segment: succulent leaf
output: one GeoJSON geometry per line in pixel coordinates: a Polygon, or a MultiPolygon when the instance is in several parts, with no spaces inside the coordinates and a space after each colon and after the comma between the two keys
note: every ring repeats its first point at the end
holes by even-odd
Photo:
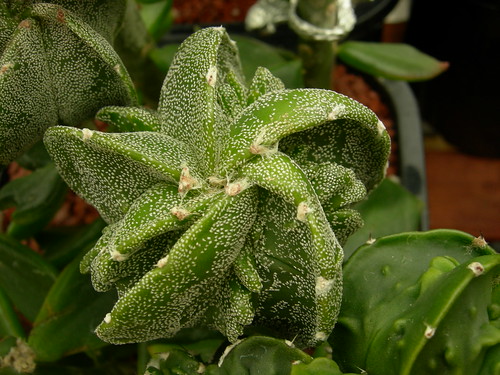
{"type": "Polygon", "coordinates": [[[182,328],[201,325],[216,328],[234,342],[243,334],[244,327],[252,323],[279,331],[281,336],[307,347],[326,340],[335,323],[340,306],[342,249],[340,244],[360,223],[359,217],[349,208],[383,177],[389,145],[388,136],[372,112],[347,97],[324,90],[286,90],[281,82],[265,69],[258,69],[248,89],[242,75],[236,47],[222,28],[208,28],[195,33],[181,45],[164,82],[157,112],[117,106],[102,108],[97,116],[125,133],[105,133],[52,126],[45,134],[45,143],[62,176],[75,191],[96,206],[109,224],[100,240],[81,262],[82,271],[91,273],[94,287],[104,291],[115,285],[120,299],[96,331],[101,338],[112,343],[136,342],[171,336],[182,328]],[[323,153],[313,158],[300,153],[299,147],[309,147],[309,141],[323,153]],[[320,142],[314,128],[330,136],[341,136],[331,146],[320,142]],[[277,145],[282,142],[292,151],[291,155],[277,145]]]}
{"type": "Polygon", "coordinates": [[[172,136],[199,150],[206,170],[213,171],[217,156],[216,144],[225,136],[225,129],[220,121],[216,121],[216,117],[221,115],[222,110],[221,105],[218,101],[217,89],[226,83],[228,76],[234,84],[244,87],[244,81],[235,45],[230,39],[223,28],[208,28],[200,31],[195,38],[188,38],[180,47],[172,63],[165,79],[160,98],[158,111],[163,120],[161,131],[172,136]]]}
{"type": "Polygon", "coordinates": [[[105,220],[110,223],[119,220],[126,213],[133,201],[149,188],[159,182],[169,182],[177,185],[181,175],[181,169],[189,164],[191,173],[196,169],[197,159],[184,143],[161,133],[143,132],[114,134],[63,127],[54,127],[45,137],[47,148],[59,167],[61,175],[75,191],[97,208],[105,220]]]}
{"type": "MultiPolygon", "coordinates": [[[[97,329],[98,335],[106,341],[117,343],[148,340],[174,335],[180,328],[198,323],[203,319],[203,313],[217,296],[220,286],[224,281],[227,273],[243,245],[241,235],[246,233],[252,227],[254,212],[255,189],[250,188],[235,196],[226,196],[214,204],[203,217],[191,226],[179,239],[169,252],[167,258],[156,268],[149,272],[118,301],[109,316],[97,329]]],[[[247,319],[244,315],[242,324],[247,324],[247,319]]]]}
{"type": "Polygon", "coordinates": [[[426,232],[414,232],[384,237],[359,248],[349,259],[344,268],[344,279],[345,291],[339,323],[330,340],[337,360],[346,369],[361,368],[370,373],[377,374],[457,373],[470,374],[478,373],[487,350],[500,342],[500,331],[488,314],[488,310],[492,303],[492,288],[500,270],[500,256],[482,241],[460,232],[449,230],[437,230],[426,232]]]}
{"type": "MultiPolygon", "coordinates": [[[[119,57],[105,38],[85,22],[76,14],[56,4],[27,2],[14,8],[0,10],[2,33],[3,52],[0,58],[0,108],[2,108],[0,119],[0,141],[1,147],[0,164],[7,164],[43,136],[43,132],[49,127],[61,122],[67,125],[75,126],[90,118],[104,105],[134,105],[136,101],[136,93],[130,78],[119,57]]],[[[71,5],[83,13],[90,6],[96,6],[100,9],[115,9],[119,5],[115,0],[111,8],[106,8],[103,1],[80,2],[70,1],[71,5]],[[78,2],[86,5],[77,6],[78,2]]],[[[88,16],[107,29],[119,22],[119,10],[108,20],[104,21],[95,15],[88,16]]]]}

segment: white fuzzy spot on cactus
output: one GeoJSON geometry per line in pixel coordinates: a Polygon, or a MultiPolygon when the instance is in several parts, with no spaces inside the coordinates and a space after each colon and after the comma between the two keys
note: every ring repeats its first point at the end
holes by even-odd
{"type": "Polygon", "coordinates": [[[127,254],[123,254],[118,251],[115,249],[113,249],[110,254],[112,260],[120,262],[125,261],[128,257],[128,255],[127,254]]]}
{"type": "Polygon", "coordinates": [[[168,255],[164,257],[159,260],[156,265],[157,268],[161,268],[165,266],[166,265],[168,261],[169,255],[168,255]]]}
{"type": "Polygon", "coordinates": [[[198,368],[197,371],[196,369],[197,373],[201,374],[205,373],[206,369],[206,366],[202,363],[200,363],[198,368]]]}
{"type": "Polygon", "coordinates": [[[18,26],[19,28],[23,28],[27,29],[31,28],[31,24],[32,25],[30,20],[24,20],[20,22],[18,26]]]}
{"type": "Polygon", "coordinates": [[[488,244],[484,237],[481,235],[479,236],[474,238],[472,242],[472,246],[474,247],[485,248],[488,244]]]}
{"type": "Polygon", "coordinates": [[[325,278],[321,276],[319,276],[318,278],[317,276],[315,288],[317,296],[321,296],[326,294],[330,291],[334,284],[334,280],[330,280],[325,278]]]}
{"type": "Polygon", "coordinates": [[[473,262],[467,266],[474,274],[477,277],[483,274],[484,272],[484,267],[481,263],[477,262],[473,262]]]}
{"type": "Polygon", "coordinates": [[[234,196],[240,193],[244,190],[249,187],[249,185],[248,181],[243,179],[226,185],[225,188],[225,193],[230,196],[234,196]]]}
{"type": "Polygon", "coordinates": [[[108,324],[111,323],[112,318],[110,313],[107,313],[104,318],[104,322],[108,324]]]}
{"type": "Polygon", "coordinates": [[[208,71],[206,77],[207,82],[211,87],[215,87],[217,79],[217,67],[215,66],[211,66],[208,71]]]}
{"type": "Polygon", "coordinates": [[[328,335],[324,332],[316,332],[315,337],[316,340],[321,341],[325,341],[328,337],[328,335]]]}
{"type": "Polygon", "coordinates": [[[178,189],[179,193],[184,194],[193,189],[200,187],[198,180],[191,176],[188,166],[184,166],[181,171],[181,174],[179,182],[178,189]]]}
{"type": "Polygon", "coordinates": [[[429,339],[433,337],[436,331],[436,328],[431,326],[427,325],[425,331],[424,330],[424,335],[426,339],[429,339]]]}
{"type": "Polygon", "coordinates": [[[376,238],[374,238],[370,235],[369,239],[366,242],[367,245],[371,245],[376,242],[376,238]]]}
{"type": "Polygon", "coordinates": [[[255,155],[268,156],[274,154],[278,151],[278,149],[277,145],[274,145],[270,147],[255,143],[253,143],[250,147],[249,149],[250,153],[251,153],[255,155]]]}
{"type": "Polygon", "coordinates": [[[345,108],[345,106],[343,105],[338,105],[329,112],[327,116],[327,119],[330,121],[336,120],[341,115],[345,108]]]}
{"type": "Polygon", "coordinates": [[[306,221],[306,218],[308,214],[313,212],[313,210],[309,205],[307,202],[302,202],[298,205],[297,209],[297,213],[296,217],[298,220],[303,222],[306,221]]]}
{"type": "Polygon", "coordinates": [[[378,120],[377,127],[379,135],[382,135],[385,130],[386,132],[386,128],[382,121],[378,120]]]}
{"type": "Polygon", "coordinates": [[[177,219],[181,221],[191,215],[191,212],[181,207],[173,207],[170,212],[171,212],[171,214],[177,217],[177,219]]]}
{"type": "Polygon", "coordinates": [[[83,128],[85,129],[82,129],[82,140],[85,142],[89,140],[93,135],[93,131],[87,128],[83,128]]]}
{"type": "Polygon", "coordinates": [[[292,362],[292,365],[297,365],[302,363],[302,361],[298,360],[296,360],[292,362]]]}
{"type": "Polygon", "coordinates": [[[214,176],[210,176],[208,179],[209,184],[213,186],[224,186],[227,182],[227,180],[226,179],[214,176]]]}
{"type": "Polygon", "coordinates": [[[285,344],[288,346],[293,348],[294,346],[293,342],[289,340],[284,340],[285,344]]]}
{"type": "Polygon", "coordinates": [[[14,67],[14,64],[10,63],[7,63],[3,65],[0,69],[0,75],[4,74],[5,73],[10,69],[14,67]]]}

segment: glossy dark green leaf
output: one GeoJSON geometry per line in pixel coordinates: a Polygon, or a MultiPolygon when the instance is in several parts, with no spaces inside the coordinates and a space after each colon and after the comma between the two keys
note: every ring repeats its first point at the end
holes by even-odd
{"type": "Polygon", "coordinates": [[[105,314],[109,310],[116,300],[116,293],[99,293],[93,290],[88,276],[80,274],[79,267],[80,258],[76,258],[60,275],[49,292],[36,319],[28,340],[29,344],[37,354],[37,358],[41,361],[54,361],[68,354],[95,349],[107,345],[95,335],[94,330],[105,314]]]}
{"type": "Polygon", "coordinates": [[[272,375],[289,375],[293,366],[292,363],[297,361],[305,363],[311,362],[312,358],[302,351],[294,347],[291,342],[263,336],[252,336],[227,348],[223,356],[219,362],[220,375],[249,374],[272,375]]]}
{"type": "Polygon", "coordinates": [[[351,41],[340,44],[338,51],[338,57],[347,64],[352,66],[361,71],[369,74],[395,80],[418,81],[430,79],[440,74],[448,68],[448,63],[439,61],[409,45],[396,43],[378,43],[370,42],[351,41]]]}
{"type": "Polygon", "coordinates": [[[413,195],[398,183],[386,178],[369,195],[367,199],[357,204],[354,208],[361,213],[364,224],[359,230],[350,236],[344,246],[344,257],[346,261],[356,249],[370,239],[403,232],[420,230],[420,220],[422,209],[422,203],[413,195]]]}
{"type": "Polygon", "coordinates": [[[19,243],[6,235],[0,234],[0,286],[5,292],[15,306],[27,319],[33,322],[49,289],[52,285],[57,275],[57,271],[38,254],[31,249],[19,243]]]}
{"type": "Polygon", "coordinates": [[[334,358],[344,369],[356,370],[360,368],[371,374],[476,374],[486,350],[500,341],[500,330],[489,323],[487,310],[491,303],[492,289],[492,280],[499,276],[500,256],[482,240],[458,231],[446,230],[436,230],[427,232],[413,232],[383,237],[358,249],[349,259],[344,268],[344,295],[338,323],[330,339],[333,348],[334,358]]]}
{"type": "Polygon", "coordinates": [[[34,234],[42,229],[48,224],[63,202],[66,196],[67,191],[67,187],[55,169],[54,164],[50,163],[27,176],[17,179],[11,181],[0,190],[0,208],[5,208],[14,206],[17,208],[12,215],[7,232],[10,236],[20,239],[25,238],[34,234]]]}
{"type": "Polygon", "coordinates": [[[14,308],[7,294],[0,287],[0,337],[3,338],[8,336],[19,337],[24,337],[25,335],[24,330],[18,318],[14,308]]]}

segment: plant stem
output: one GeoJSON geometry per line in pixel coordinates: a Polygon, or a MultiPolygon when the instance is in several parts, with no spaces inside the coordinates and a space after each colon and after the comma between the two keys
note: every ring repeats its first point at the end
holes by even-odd
{"type": "MultiPolygon", "coordinates": [[[[337,45],[337,41],[317,41],[301,38],[299,42],[298,50],[304,66],[304,79],[306,87],[327,88],[331,88],[331,79],[332,71],[335,60],[335,53],[337,45]]],[[[297,10],[298,16],[307,22],[317,27],[326,29],[333,28],[337,22],[337,0],[299,0],[297,10]]]]}

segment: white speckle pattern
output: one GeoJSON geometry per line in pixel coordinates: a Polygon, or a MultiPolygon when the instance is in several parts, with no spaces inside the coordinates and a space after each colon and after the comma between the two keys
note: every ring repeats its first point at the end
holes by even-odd
{"type": "Polygon", "coordinates": [[[90,272],[94,289],[101,291],[116,287],[119,298],[110,314],[110,321],[97,327],[97,334],[108,343],[129,343],[173,336],[184,327],[207,326],[218,330],[235,343],[249,324],[271,327],[299,346],[313,346],[327,338],[335,323],[341,303],[343,251],[340,244],[362,223],[361,216],[349,206],[362,199],[382,178],[389,147],[387,132],[380,133],[375,115],[365,107],[342,95],[326,90],[309,89],[289,90],[265,68],[259,68],[247,89],[235,46],[222,28],[208,28],[196,33],[182,44],[165,79],[157,111],[126,107],[108,107],[100,110],[98,116],[120,129],[122,133],[106,133],[52,126],[45,134],[45,143],[62,176],[75,191],[96,206],[109,225],[95,246],[82,260],[81,271],[90,272]]]}
{"type": "Polygon", "coordinates": [[[64,10],[57,4],[27,2],[18,9],[31,17],[19,22],[20,14],[13,14],[9,22],[13,29],[1,34],[11,39],[2,42],[4,48],[0,58],[0,106],[3,110],[0,116],[0,164],[6,164],[17,157],[23,151],[40,139],[47,128],[59,124],[75,126],[95,115],[98,109],[105,105],[134,105],[137,100],[132,82],[120,59],[110,44],[121,24],[125,9],[125,3],[115,0],[108,2],[84,2],[80,5],[72,1],[70,6],[75,12],[64,10]],[[118,65],[122,68],[119,74],[114,67],[118,65]]]}

